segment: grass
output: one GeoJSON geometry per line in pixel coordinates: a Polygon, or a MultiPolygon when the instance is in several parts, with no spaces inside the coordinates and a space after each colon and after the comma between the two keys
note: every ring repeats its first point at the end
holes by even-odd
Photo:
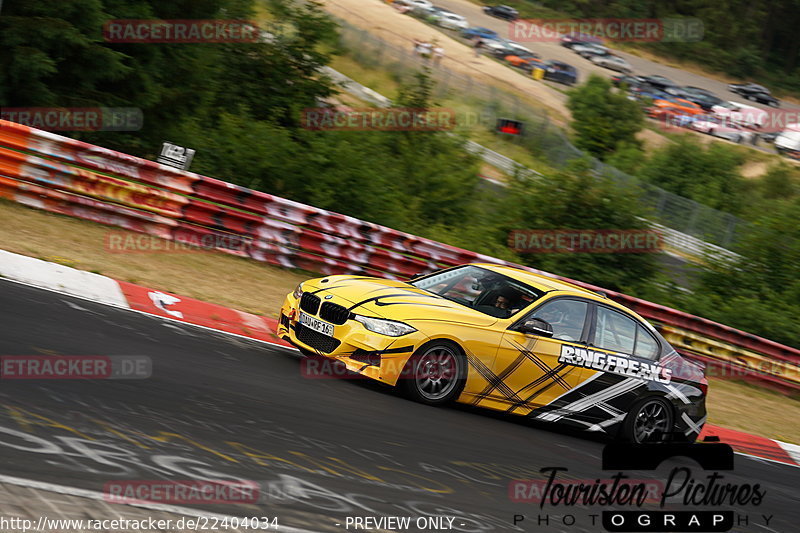
{"type": "MultiPolygon", "coordinates": [[[[271,267],[255,261],[218,252],[202,251],[187,253],[111,253],[106,246],[106,236],[112,231],[126,233],[116,228],[36,210],[0,199],[0,241],[3,249],[85,270],[99,272],[110,277],[266,316],[274,317],[285,295],[301,281],[310,278],[312,274],[271,267]]],[[[709,422],[734,429],[800,444],[800,426],[790,422],[800,419],[800,399],[738,382],[712,379],[708,400],[709,422]]]]}
{"type": "Polygon", "coordinates": [[[800,395],[788,396],[774,391],[762,388],[746,383],[730,380],[710,379],[707,406],[709,413],[708,421],[713,424],[775,439],[800,444],[800,426],[796,422],[800,413],[800,395]]]}
{"type": "Polygon", "coordinates": [[[99,273],[117,279],[224,305],[264,316],[275,317],[285,295],[304,279],[308,279],[312,275],[278,268],[228,254],[202,250],[166,253],[156,252],[110,252],[105,244],[109,233],[138,236],[138,234],[90,222],[31,209],[1,199],[0,204],[0,241],[2,249],[83,270],[99,273]]]}

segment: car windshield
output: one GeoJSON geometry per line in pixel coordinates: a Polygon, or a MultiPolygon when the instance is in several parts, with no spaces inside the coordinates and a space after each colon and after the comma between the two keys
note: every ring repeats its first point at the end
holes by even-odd
{"type": "Polygon", "coordinates": [[[414,286],[494,317],[509,318],[542,296],[541,292],[511,278],[484,268],[473,266],[465,266],[437,273],[412,282],[414,286]]]}

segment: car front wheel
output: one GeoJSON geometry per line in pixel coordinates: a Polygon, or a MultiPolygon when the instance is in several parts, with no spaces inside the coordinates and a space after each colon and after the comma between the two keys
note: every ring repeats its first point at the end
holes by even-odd
{"type": "Polygon", "coordinates": [[[466,359],[458,346],[446,341],[435,341],[422,347],[409,360],[398,384],[401,389],[411,400],[430,405],[441,405],[454,401],[461,393],[465,385],[467,370],[466,359]]]}

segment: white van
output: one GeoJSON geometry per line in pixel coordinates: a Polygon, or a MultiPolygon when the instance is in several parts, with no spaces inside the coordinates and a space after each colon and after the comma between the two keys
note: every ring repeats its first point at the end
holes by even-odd
{"type": "Polygon", "coordinates": [[[789,124],[775,139],[774,144],[778,152],[782,153],[789,152],[796,152],[800,151],[800,124],[789,124]]]}
{"type": "Polygon", "coordinates": [[[768,119],[769,115],[767,111],[746,104],[730,101],[717,105],[713,106],[711,110],[714,115],[730,123],[752,128],[758,129],[764,126],[768,119]]]}

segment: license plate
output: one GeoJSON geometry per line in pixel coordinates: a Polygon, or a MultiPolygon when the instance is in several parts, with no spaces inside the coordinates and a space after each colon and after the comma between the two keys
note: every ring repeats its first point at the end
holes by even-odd
{"type": "Polygon", "coordinates": [[[322,334],[333,337],[334,331],[334,327],[333,325],[301,312],[299,322],[303,325],[322,334]]]}

